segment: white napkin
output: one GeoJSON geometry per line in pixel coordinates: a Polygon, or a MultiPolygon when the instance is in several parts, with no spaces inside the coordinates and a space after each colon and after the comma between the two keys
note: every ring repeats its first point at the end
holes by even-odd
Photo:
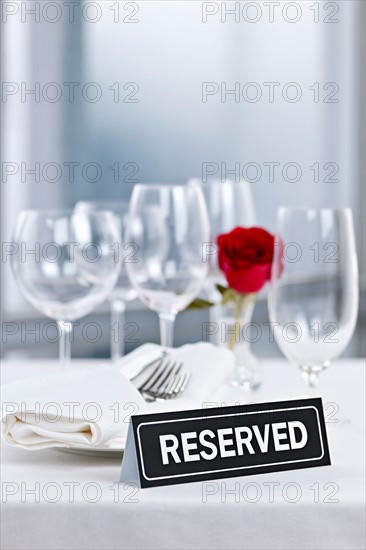
{"type": "Polygon", "coordinates": [[[184,409],[201,408],[202,404],[227,376],[229,371],[234,365],[234,356],[230,351],[204,343],[199,343],[168,350],[169,358],[183,362],[185,372],[192,372],[192,378],[183,396],[161,403],[147,404],[132,382],[128,380],[138,374],[145,365],[163,354],[163,347],[151,344],[144,345],[122,359],[116,365],[99,367],[87,370],[56,374],[41,378],[12,383],[2,387],[2,436],[9,445],[19,446],[28,450],[35,450],[52,447],[76,447],[110,449],[122,447],[127,434],[129,415],[133,414],[184,409]]]}
{"type": "MultiPolygon", "coordinates": [[[[200,342],[202,343],[190,344],[185,345],[178,348],[164,348],[155,344],[144,344],[117,362],[117,366],[122,374],[126,377],[130,379],[137,375],[141,369],[141,365],[145,365],[149,362],[162,356],[164,349],[167,353],[168,359],[173,362],[183,362],[183,367],[182,372],[187,372],[192,373],[192,378],[183,396],[179,397],[174,400],[180,403],[182,400],[195,402],[198,407],[202,406],[202,401],[207,399],[222,382],[228,376],[229,370],[235,366],[235,361],[233,353],[226,348],[214,346],[213,344],[200,342]]],[[[173,401],[167,401],[161,404],[164,410],[168,410],[172,405],[173,401]]]]}
{"type": "Polygon", "coordinates": [[[145,402],[138,390],[117,370],[109,365],[92,369],[51,375],[37,380],[26,380],[9,384],[2,387],[2,436],[8,444],[31,450],[52,447],[84,447],[113,448],[115,438],[125,438],[128,426],[128,413],[145,407],[145,402]]]}

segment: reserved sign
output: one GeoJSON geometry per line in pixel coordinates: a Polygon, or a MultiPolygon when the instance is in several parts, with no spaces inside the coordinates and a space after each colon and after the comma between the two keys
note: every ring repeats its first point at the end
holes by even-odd
{"type": "Polygon", "coordinates": [[[249,475],[278,471],[329,465],[330,460],[321,398],[301,400],[175,412],[136,416],[132,417],[132,435],[130,426],[121,476],[121,481],[131,481],[133,476],[128,473],[136,459],[141,487],[148,487],[249,475]]]}

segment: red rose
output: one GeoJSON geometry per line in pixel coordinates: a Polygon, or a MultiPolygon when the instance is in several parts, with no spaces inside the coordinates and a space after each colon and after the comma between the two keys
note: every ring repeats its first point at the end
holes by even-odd
{"type": "Polygon", "coordinates": [[[229,287],[240,293],[253,293],[258,292],[271,277],[271,270],[274,248],[274,236],[263,229],[258,227],[248,228],[237,227],[229,233],[219,235],[217,239],[219,267],[225,274],[229,287]]]}

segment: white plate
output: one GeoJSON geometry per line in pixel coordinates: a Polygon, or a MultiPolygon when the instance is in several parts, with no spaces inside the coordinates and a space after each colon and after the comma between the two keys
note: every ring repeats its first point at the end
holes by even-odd
{"type": "MultiPolygon", "coordinates": [[[[123,456],[125,445],[125,439],[120,438],[112,441],[109,448],[98,448],[98,446],[88,448],[83,446],[77,447],[51,447],[51,449],[68,453],[103,458],[120,458],[123,456]]],[[[13,394],[16,391],[27,389],[28,390],[34,387],[38,387],[41,385],[48,384],[51,382],[57,384],[58,381],[62,381],[64,377],[64,373],[51,373],[51,374],[36,376],[11,382],[3,386],[2,387],[2,392],[9,391],[13,394]]],[[[73,373],[68,373],[68,378],[72,379],[74,376],[77,381],[81,374],[85,374],[85,372],[92,371],[92,369],[86,369],[84,370],[77,370],[73,373]]]]}
{"type": "Polygon", "coordinates": [[[73,454],[102,458],[119,458],[119,459],[123,457],[124,449],[120,448],[121,449],[99,449],[96,447],[90,448],[90,449],[82,447],[76,447],[72,448],[55,448],[55,450],[73,454]]]}
{"type": "Polygon", "coordinates": [[[91,447],[82,446],[68,447],[55,447],[52,449],[59,451],[86,456],[90,456],[102,458],[122,458],[124,451],[126,442],[126,438],[116,438],[110,442],[110,446],[108,448],[95,446],[91,447]]]}

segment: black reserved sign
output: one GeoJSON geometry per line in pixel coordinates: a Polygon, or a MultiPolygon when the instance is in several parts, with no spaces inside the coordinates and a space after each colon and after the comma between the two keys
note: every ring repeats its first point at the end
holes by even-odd
{"type": "Polygon", "coordinates": [[[325,427],[322,403],[320,398],[209,409],[205,409],[136,416],[132,417],[133,430],[141,487],[149,487],[258,474],[262,473],[330,465],[330,459],[325,427]]]}

